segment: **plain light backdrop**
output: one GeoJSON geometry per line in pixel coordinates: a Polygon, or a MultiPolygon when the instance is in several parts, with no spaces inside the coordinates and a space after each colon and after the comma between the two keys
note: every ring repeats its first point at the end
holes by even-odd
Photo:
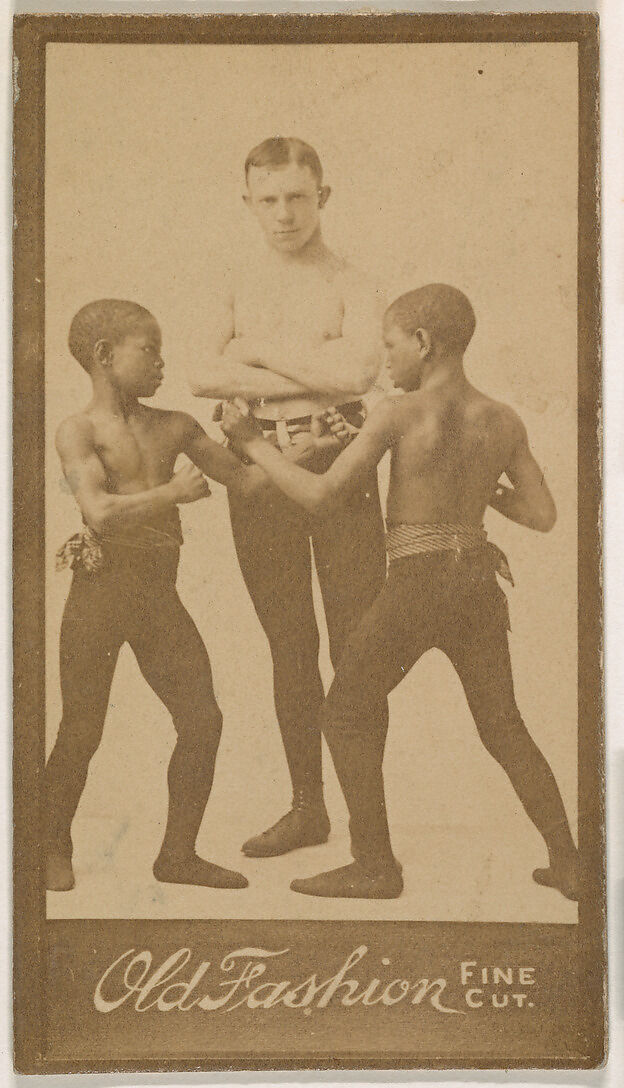
{"type": "MultiPolygon", "coordinates": [[[[297,134],[317,147],[333,192],[323,219],[326,241],[381,281],[390,296],[429,281],[446,281],[467,292],[477,312],[477,330],[467,355],[467,370],[477,386],[512,404],[521,413],[558,504],[559,523],[548,537],[531,533],[489,512],[485,526],[508,555],[517,585],[510,593],[515,689],[528,727],[551,763],[571,818],[576,815],[576,374],[577,72],[575,44],[337,46],[122,46],[53,44],[47,46],[46,165],[47,720],[50,747],[59,722],[58,630],[70,576],[54,573],[54,552],[80,524],[52,444],[60,420],[87,403],[89,380],[66,350],[67,329],[78,307],[99,296],[130,297],[151,309],[162,325],[167,379],[153,403],[190,411],[208,427],[212,405],[189,396],[182,371],[189,351],[202,358],[205,301],[229,254],[260,243],[241,200],[243,163],[249,148],[270,134],[297,134]]],[[[96,757],[75,825],[77,888],[48,898],[50,916],[134,917],[315,917],[575,921],[577,908],[553,891],[533,885],[530,870],[545,860],[545,849],[503,774],[480,745],[457,678],[441,653],[427,654],[393,696],[385,778],[395,851],[405,865],[406,893],[391,905],[311,900],[288,891],[289,880],[349,859],[344,806],[327,759],[327,793],[334,829],[329,845],[262,863],[243,859],[239,844],[286,811],[289,783],[272,704],[271,660],[234,557],[224,492],[216,485],[212,499],[182,510],[185,537],[178,587],[206,642],[225,724],[215,783],[198,844],[208,857],[248,873],[251,888],[238,894],[159,886],[150,875],[167,809],[165,771],[174,738],[169,716],[143,682],[130,651],[122,651],[102,746],[96,757]]],[[[331,677],[324,640],[322,657],[325,679],[331,677]]]]}

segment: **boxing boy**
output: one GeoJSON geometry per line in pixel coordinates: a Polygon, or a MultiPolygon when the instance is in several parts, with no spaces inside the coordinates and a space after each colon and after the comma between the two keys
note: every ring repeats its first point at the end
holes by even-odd
{"type": "MultiPolygon", "coordinates": [[[[334,897],[393,898],[402,893],[402,873],[392,854],[386,814],[382,772],[384,739],[371,712],[429,648],[437,647],[447,653],[461,680],[482,742],[508,775],[525,810],[546,841],[550,865],[533,873],[536,882],[557,888],[570,899],[577,899],[577,854],[558,788],[547,762],[528,733],[515,702],[507,636],[507,602],[495,574],[510,574],[501,552],[488,542],[481,523],[488,504],[517,523],[546,533],[554,526],[557,512],[542,473],[531,454],[524,425],[509,407],[491,400],[468,383],[462,359],[476,325],[469,299],[452,287],[435,283],[402,296],[385,312],[384,335],[391,381],[406,394],[385,399],[374,409],[359,434],[323,475],[315,475],[287,461],[264,441],[244,402],[224,408],[223,428],[288,496],[314,512],[330,510],[333,497],[353,487],[390,448],[392,460],[387,510],[387,550],[390,563],[387,583],[350,639],[321,713],[321,722],[349,810],[353,864],[292,883],[293,890],[310,895],[334,897]],[[504,472],[513,486],[498,484],[504,472]]],[[[345,425],[333,414],[336,432],[345,425]]]]}
{"type": "Polygon", "coordinates": [[[48,889],[60,891],[73,888],[71,825],[86,781],[90,761],[100,743],[116,661],[123,642],[130,643],[144,677],[171,713],[178,738],[168,768],[169,802],[165,836],[152,871],[159,881],[225,888],[244,888],[247,878],[196,856],[195,843],[211,788],[222,719],[213,691],[210,664],[202,639],[177,594],[175,582],[182,539],[177,505],[202,499],[211,493],[204,473],[244,497],[263,487],[263,473],[209,439],[196,421],[189,415],[147,407],[140,399],[152,397],[162,382],[161,332],[150,312],[133,302],[106,299],[87,304],[73,317],[69,337],[70,351],[91,377],[94,395],[85,409],[62,422],[55,439],[63,470],[80,509],[85,528],[61,549],[58,566],[72,566],[73,579],[61,627],[60,658],[63,717],[45,772],[45,812],[48,889]],[[174,471],[176,460],[183,452],[193,463],[174,471]]]}

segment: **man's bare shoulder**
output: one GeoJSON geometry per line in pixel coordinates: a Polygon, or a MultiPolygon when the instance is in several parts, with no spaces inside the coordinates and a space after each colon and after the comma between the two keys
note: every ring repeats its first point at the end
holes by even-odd
{"type": "Polygon", "coordinates": [[[341,283],[345,294],[356,294],[363,297],[368,296],[376,299],[385,306],[386,300],[386,294],[379,281],[375,277],[352,264],[345,258],[333,255],[335,260],[334,270],[337,281],[341,283]]]}

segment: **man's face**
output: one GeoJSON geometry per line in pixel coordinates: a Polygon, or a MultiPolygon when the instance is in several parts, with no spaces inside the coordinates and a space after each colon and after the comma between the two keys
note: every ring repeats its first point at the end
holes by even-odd
{"type": "Polygon", "coordinates": [[[109,357],[110,376],[120,391],[127,396],[142,397],[152,397],[159,387],[163,379],[164,362],[161,357],[161,333],[158,325],[153,318],[146,318],[137,322],[122,339],[112,344],[109,357]]]}
{"type": "Polygon", "coordinates": [[[319,187],[318,181],[308,166],[301,166],[294,162],[290,162],[281,167],[251,167],[248,175],[245,202],[256,217],[269,244],[278,251],[295,252],[303,248],[319,228],[320,210],[329,195],[329,189],[319,187]]]}
{"type": "Polygon", "coordinates": [[[386,364],[390,377],[395,388],[400,388],[406,391],[413,391],[419,388],[424,364],[421,355],[420,345],[416,336],[407,333],[395,323],[385,323],[384,328],[384,343],[387,355],[386,364]]]}

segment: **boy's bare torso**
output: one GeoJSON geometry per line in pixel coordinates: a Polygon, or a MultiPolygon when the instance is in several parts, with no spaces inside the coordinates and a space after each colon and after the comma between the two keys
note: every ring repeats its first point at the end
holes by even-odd
{"type": "Polygon", "coordinates": [[[515,413],[508,407],[492,400],[466,383],[455,392],[428,390],[408,393],[392,401],[392,456],[387,518],[389,525],[401,523],[421,524],[442,523],[480,525],[487,506],[522,434],[522,427],[515,413]]]}
{"type": "Polygon", "coordinates": [[[91,445],[106,474],[106,490],[113,494],[132,494],[149,490],[172,479],[176,460],[183,448],[185,435],[184,416],[180,413],[155,409],[139,403],[127,417],[97,405],[91,405],[66,421],[65,426],[70,425],[81,433],[85,444],[91,445]]]}

